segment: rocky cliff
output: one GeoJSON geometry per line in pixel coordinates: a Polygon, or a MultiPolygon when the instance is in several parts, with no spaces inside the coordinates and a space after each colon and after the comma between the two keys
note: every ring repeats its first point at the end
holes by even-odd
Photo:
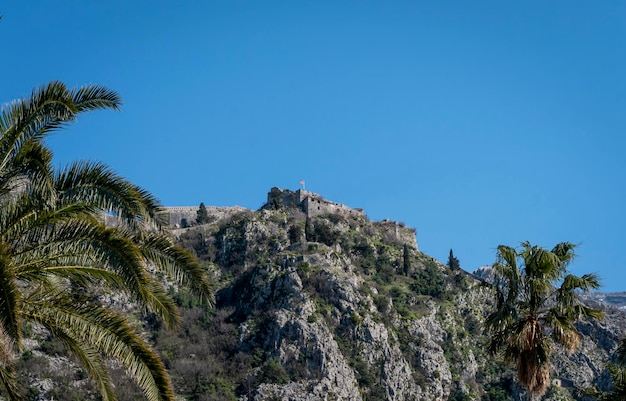
{"type": "MultiPolygon", "coordinates": [[[[443,400],[496,400],[523,399],[523,391],[515,385],[514,373],[501,362],[485,356],[482,321],[490,305],[490,294],[477,277],[462,270],[452,270],[418,250],[414,230],[397,223],[370,221],[364,213],[335,213],[312,215],[294,204],[274,202],[258,211],[232,210],[206,224],[173,231],[182,245],[190,249],[204,262],[215,283],[217,308],[208,310],[181,289],[171,289],[183,311],[184,327],[180,332],[165,332],[153,318],[143,319],[144,329],[165,361],[181,399],[198,400],[280,401],[443,400]]],[[[578,324],[583,336],[581,349],[571,355],[556,350],[554,382],[545,399],[580,399],[575,388],[592,384],[608,385],[605,365],[625,330],[624,314],[617,309],[609,308],[605,321],[578,324]]],[[[138,400],[136,390],[120,376],[118,386],[128,386],[123,396],[138,400]]],[[[48,392],[40,385],[32,399],[46,399],[48,392]]],[[[45,341],[33,344],[33,355],[38,356],[39,348],[50,344],[45,341]]]]}

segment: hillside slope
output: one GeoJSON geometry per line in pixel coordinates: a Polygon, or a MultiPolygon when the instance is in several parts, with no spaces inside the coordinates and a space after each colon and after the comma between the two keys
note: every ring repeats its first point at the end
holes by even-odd
{"type": "MultiPolygon", "coordinates": [[[[228,325],[238,335],[230,339],[222,364],[225,395],[244,400],[335,400],[508,399],[521,393],[513,379],[513,372],[485,355],[482,321],[490,302],[488,290],[473,276],[462,270],[453,271],[418,250],[414,230],[393,222],[372,222],[363,214],[350,214],[341,210],[309,217],[298,205],[288,202],[271,202],[271,195],[267,207],[257,212],[248,211],[210,224],[178,231],[180,242],[196,251],[198,257],[213,263],[220,289],[217,293],[218,309],[211,322],[212,326],[228,325]]],[[[612,309],[604,322],[578,324],[584,336],[581,350],[569,356],[559,352],[554,361],[557,376],[547,398],[566,399],[576,395],[573,387],[605,382],[604,364],[623,333],[623,314],[612,309]]]]}
{"type": "MultiPolygon", "coordinates": [[[[287,191],[275,192],[262,210],[223,209],[213,215],[210,223],[172,231],[181,244],[191,250],[205,263],[216,285],[217,308],[209,310],[181,289],[171,288],[182,311],[184,322],[182,331],[168,332],[149,316],[142,324],[165,362],[181,399],[196,400],[284,401],[439,400],[498,400],[521,399],[523,391],[515,385],[514,373],[501,362],[485,356],[482,322],[490,305],[490,293],[476,277],[460,269],[452,270],[418,250],[414,230],[391,221],[371,222],[363,212],[352,213],[350,208],[332,208],[311,214],[287,191]]],[[[583,335],[582,347],[571,355],[556,351],[554,384],[544,399],[577,399],[575,388],[595,383],[605,387],[607,378],[604,366],[626,328],[623,312],[610,308],[604,321],[577,325],[583,335]]],[[[46,399],[50,392],[32,378],[33,399],[46,399]]],[[[139,399],[135,389],[120,376],[118,385],[126,388],[123,399],[139,399]]],[[[33,354],[39,358],[38,348],[52,345],[45,341],[33,344],[33,354]]],[[[76,391],[75,380],[67,385],[76,391]]],[[[88,384],[82,384],[83,391],[88,394],[88,384]]]]}

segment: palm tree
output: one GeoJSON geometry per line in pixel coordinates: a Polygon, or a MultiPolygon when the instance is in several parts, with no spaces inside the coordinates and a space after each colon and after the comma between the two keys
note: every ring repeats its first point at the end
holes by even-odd
{"type": "Polygon", "coordinates": [[[117,359],[136,380],[148,400],[174,400],[174,395],[169,378],[163,364],[138,331],[115,305],[105,306],[100,298],[116,293],[157,315],[171,328],[179,323],[178,311],[157,276],[163,274],[179,285],[186,285],[210,302],[212,295],[210,285],[202,267],[195,258],[176,246],[160,228],[158,203],[152,195],[114,173],[101,163],[76,162],[57,172],[52,166],[52,154],[43,142],[46,135],[73,121],[80,113],[97,109],[118,109],[121,102],[118,94],[100,86],[87,86],[71,90],[58,81],[33,91],[29,98],[16,101],[4,107],[0,116],[0,387],[11,400],[21,400],[14,369],[14,361],[22,351],[22,340],[25,326],[31,324],[42,326],[66,345],[68,350],[82,365],[96,384],[104,400],[117,399],[104,362],[108,359],[117,359]],[[114,226],[104,224],[106,215],[116,217],[114,226]]]}
{"type": "Polygon", "coordinates": [[[491,286],[495,291],[496,301],[495,310],[487,316],[485,323],[489,335],[488,350],[492,355],[502,352],[506,363],[513,363],[516,367],[518,382],[528,389],[528,398],[544,395],[550,383],[550,356],[555,343],[572,352],[580,343],[580,338],[574,323],[580,319],[601,318],[603,312],[588,307],[581,303],[576,295],[579,290],[586,291],[599,288],[598,277],[594,274],[586,274],[580,277],[567,273],[567,267],[574,257],[574,245],[567,242],[557,244],[551,251],[523,242],[519,251],[509,246],[500,245],[497,249],[497,259],[494,265],[495,279],[491,286]]]}

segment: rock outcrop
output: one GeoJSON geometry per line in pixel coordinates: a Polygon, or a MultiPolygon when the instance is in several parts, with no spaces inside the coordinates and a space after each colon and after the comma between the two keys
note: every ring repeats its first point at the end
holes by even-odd
{"type": "MultiPolygon", "coordinates": [[[[243,209],[211,210],[211,223],[173,230],[180,243],[194,252],[204,263],[215,281],[217,305],[213,311],[198,303],[181,289],[172,288],[183,314],[184,326],[180,332],[167,332],[149,319],[145,321],[146,335],[153,339],[155,348],[163,357],[181,399],[258,401],[477,400],[520,399],[522,395],[510,367],[485,355],[483,321],[491,302],[491,295],[478,278],[460,269],[453,270],[419,251],[413,230],[393,221],[372,222],[361,212],[350,213],[347,207],[329,202],[326,206],[330,213],[309,213],[296,195],[272,192],[266,206],[257,212],[243,209]]],[[[605,365],[624,334],[625,320],[623,312],[607,307],[607,317],[603,322],[580,323],[578,327],[583,336],[582,347],[572,355],[556,351],[554,383],[545,399],[577,399],[577,386],[608,385],[605,365]]],[[[46,399],[46,386],[39,384],[37,399],[46,399]]],[[[483,269],[483,278],[488,278],[488,269],[483,269]]]]}

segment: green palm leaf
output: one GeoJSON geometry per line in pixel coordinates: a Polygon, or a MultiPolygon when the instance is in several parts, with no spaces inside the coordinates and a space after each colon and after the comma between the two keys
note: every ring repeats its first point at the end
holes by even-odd
{"type": "Polygon", "coordinates": [[[500,244],[496,261],[493,266],[496,277],[493,286],[496,303],[494,310],[486,317],[485,326],[489,334],[487,349],[492,354],[502,353],[506,361],[515,365],[519,382],[528,389],[529,397],[543,394],[549,386],[550,360],[553,344],[564,346],[570,352],[580,344],[579,335],[574,324],[578,319],[602,318],[602,313],[581,303],[576,294],[577,291],[588,291],[599,287],[598,276],[590,274],[580,277],[567,273],[567,266],[573,259],[575,246],[567,242],[559,243],[550,251],[523,241],[520,251],[500,244]]]}
{"type": "Polygon", "coordinates": [[[122,222],[134,228],[138,221],[145,222],[158,225],[159,219],[158,214],[160,210],[157,200],[146,191],[128,182],[114,173],[106,166],[100,163],[76,162],[59,173],[55,179],[57,192],[67,202],[83,202],[91,204],[122,219],[122,222]]]}
{"type": "Polygon", "coordinates": [[[75,120],[78,113],[96,109],[109,108],[117,109],[121,103],[119,96],[113,92],[101,86],[88,86],[75,90],[69,90],[62,82],[54,81],[33,91],[29,98],[16,101],[3,108],[0,117],[0,131],[2,135],[0,139],[0,170],[4,169],[24,142],[31,139],[40,140],[51,131],[61,128],[66,124],[75,120]]]}
{"type": "Polygon", "coordinates": [[[60,330],[66,336],[90,344],[101,353],[118,360],[125,366],[143,390],[149,401],[173,400],[174,396],[169,378],[161,361],[145,341],[135,331],[128,321],[119,315],[90,302],[59,294],[50,295],[35,291],[24,303],[24,315],[30,319],[41,324],[56,335],[60,330]]]}
{"type": "Polygon", "coordinates": [[[194,290],[200,296],[209,301],[213,299],[212,288],[205,271],[197,259],[188,252],[173,244],[170,238],[158,233],[150,232],[142,235],[138,240],[143,257],[147,260],[148,264],[160,272],[164,273],[178,284],[194,290]]]}
{"type": "Polygon", "coordinates": [[[17,380],[16,373],[12,365],[6,366],[0,367],[0,385],[9,399],[9,400],[14,401],[20,401],[24,398],[17,384],[17,380]]]}
{"type": "Polygon", "coordinates": [[[200,296],[212,301],[211,286],[201,265],[188,253],[173,245],[172,240],[160,231],[160,207],[158,201],[148,192],[122,178],[100,163],[76,162],[58,172],[53,168],[52,154],[42,141],[46,135],[75,120],[80,113],[103,108],[117,109],[122,102],[116,93],[100,86],[87,86],[71,90],[59,82],[53,82],[33,91],[30,97],[3,106],[0,115],[0,390],[11,400],[21,399],[13,366],[15,356],[20,352],[24,323],[29,322],[40,324],[64,343],[89,374],[105,400],[115,400],[114,388],[104,360],[117,359],[139,384],[148,400],[172,400],[174,395],[168,376],[162,363],[147,343],[125,317],[99,304],[97,295],[121,292],[123,299],[133,301],[137,307],[155,313],[170,327],[176,326],[180,318],[174,302],[154,274],[164,274],[180,285],[188,286],[200,296]],[[105,214],[117,216],[116,227],[105,226],[105,214]]]}
{"type": "Polygon", "coordinates": [[[11,263],[6,244],[0,243],[0,317],[1,325],[3,329],[1,334],[5,335],[19,346],[21,343],[21,323],[18,317],[18,311],[20,299],[20,292],[17,283],[14,267],[11,263]]]}
{"type": "Polygon", "coordinates": [[[75,338],[69,335],[61,328],[56,328],[49,325],[48,327],[57,339],[61,340],[66,346],[68,350],[78,361],[87,372],[98,388],[103,401],[116,401],[117,397],[114,391],[114,387],[101,355],[90,343],[79,338],[75,338]]]}

